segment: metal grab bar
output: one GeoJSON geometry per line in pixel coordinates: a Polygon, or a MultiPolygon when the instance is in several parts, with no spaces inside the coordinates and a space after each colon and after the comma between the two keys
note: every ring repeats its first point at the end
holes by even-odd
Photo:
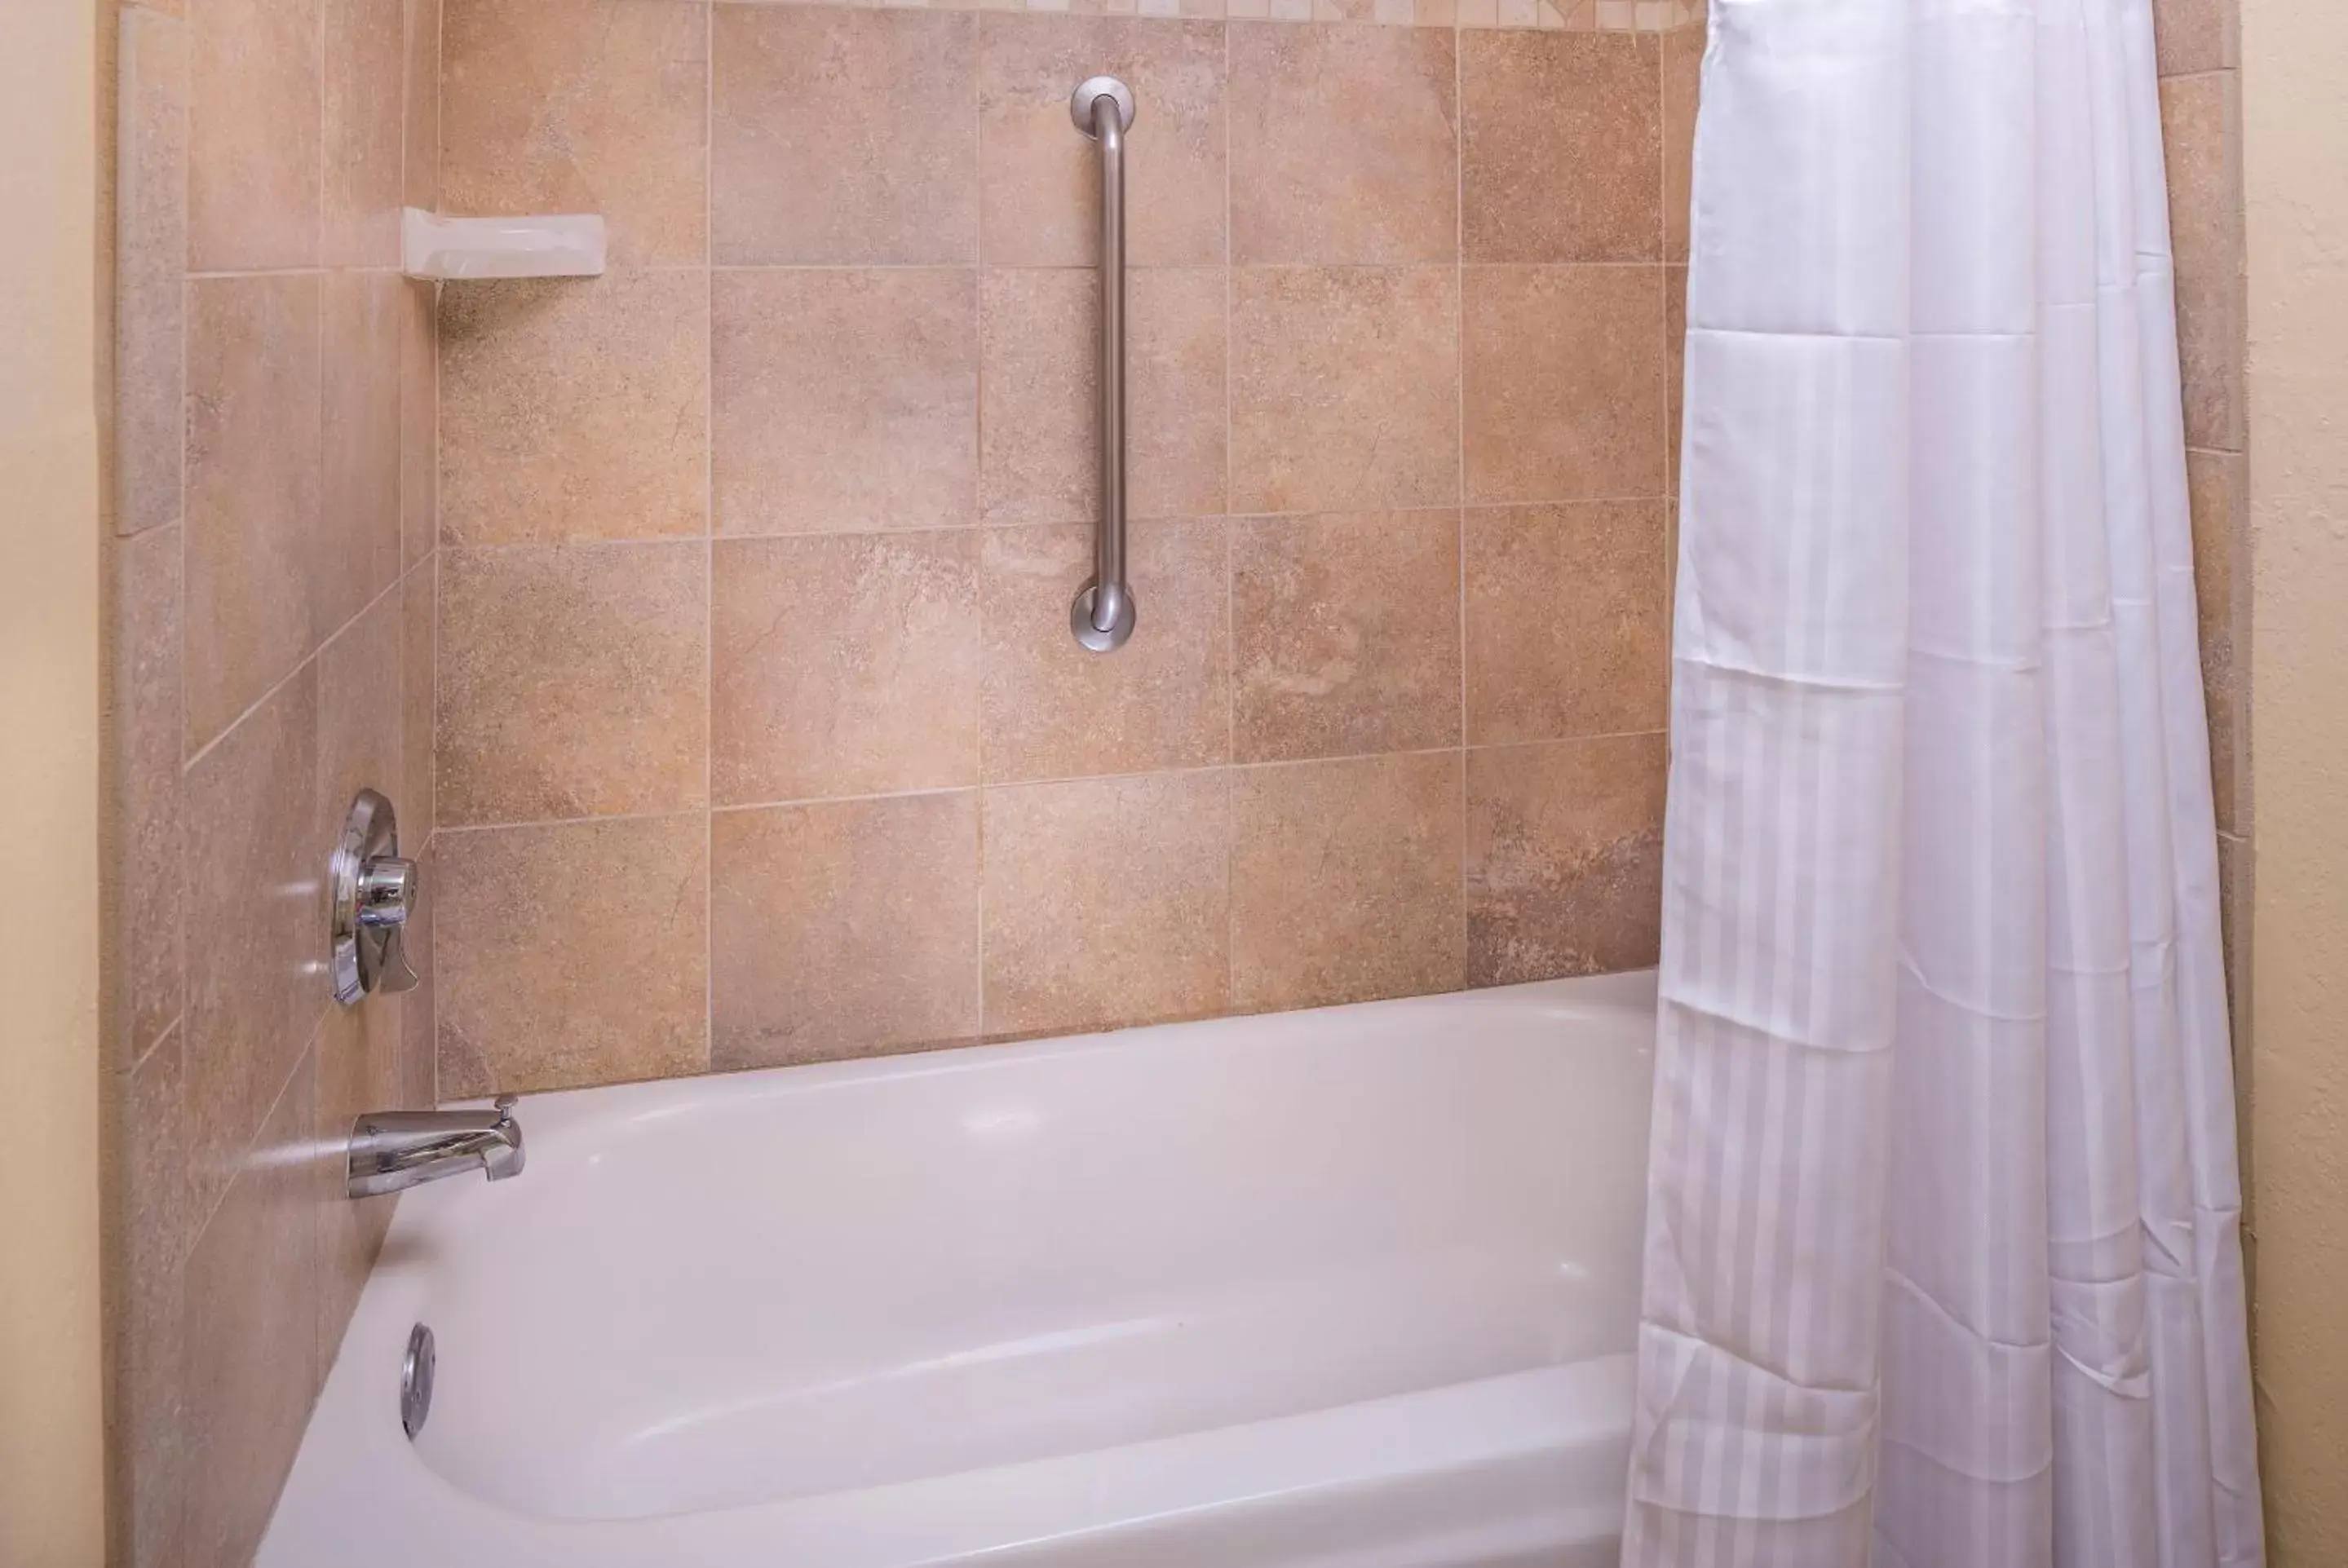
{"type": "Polygon", "coordinates": [[[1130,637],[1136,622],[1136,602],[1126,578],[1125,356],[1124,136],[1135,119],[1135,102],[1129,87],[1113,77],[1098,76],[1080,83],[1070,98],[1071,116],[1078,128],[1101,145],[1100,251],[1101,345],[1099,425],[1101,455],[1101,507],[1097,527],[1094,577],[1075,598],[1070,613],[1072,630],[1082,646],[1097,652],[1112,651],[1130,637]]]}

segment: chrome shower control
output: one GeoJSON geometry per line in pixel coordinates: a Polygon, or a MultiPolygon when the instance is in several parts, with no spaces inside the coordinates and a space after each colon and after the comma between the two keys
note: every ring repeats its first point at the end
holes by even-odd
{"type": "Polygon", "coordinates": [[[396,817],[391,802],[373,789],[362,789],[354,800],[330,865],[332,970],[335,997],[345,1004],[355,1003],[378,989],[396,993],[415,988],[419,979],[405,957],[403,930],[420,890],[416,863],[399,856],[396,817]]]}
{"type": "Polygon", "coordinates": [[[417,883],[417,870],[414,861],[386,855],[364,861],[360,868],[355,904],[357,923],[362,927],[396,927],[406,925],[414,906],[417,883]]]}

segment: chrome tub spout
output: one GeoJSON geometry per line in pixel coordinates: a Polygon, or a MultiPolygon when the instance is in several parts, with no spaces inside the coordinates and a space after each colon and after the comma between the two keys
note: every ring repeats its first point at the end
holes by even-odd
{"type": "Polygon", "coordinates": [[[499,1097],[492,1111],[428,1112],[376,1112],[360,1116],[354,1123],[348,1152],[347,1192],[353,1199],[378,1195],[479,1169],[492,1182],[520,1173],[525,1156],[521,1127],[512,1113],[515,1097],[499,1097]]]}

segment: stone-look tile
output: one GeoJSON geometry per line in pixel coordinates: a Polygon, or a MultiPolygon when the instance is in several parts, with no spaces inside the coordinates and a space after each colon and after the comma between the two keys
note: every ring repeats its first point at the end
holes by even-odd
{"type": "Polygon", "coordinates": [[[1682,453],[1685,361],[1687,266],[1667,266],[1664,270],[1664,443],[1666,494],[1676,505],[1682,453]]]}
{"type": "Polygon", "coordinates": [[[978,384],[976,273],[966,269],[736,272],[716,274],[712,295],[712,429],[716,527],[719,533],[783,533],[957,525],[972,521],[975,504],[978,384]]]}
{"type": "Polygon", "coordinates": [[[976,18],[971,15],[923,10],[865,11],[728,5],[715,9],[715,98],[711,127],[714,259],[722,263],[930,264],[975,261],[977,251],[976,18]]]}
{"type": "Polygon", "coordinates": [[[2252,818],[2246,795],[2250,774],[2241,752],[2248,740],[2247,711],[2248,672],[2240,665],[2249,650],[2238,646],[2236,627],[2248,618],[2237,616],[2240,600],[2235,558],[2248,527],[2246,459],[2236,454],[2188,452],[2188,466],[2201,666],[2205,692],[2216,822],[2221,833],[2243,829],[2252,818]]]}
{"type": "Polygon", "coordinates": [[[1706,44],[1706,27],[1701,23],[1671,30],[1661,37],[1663,115],[1664,260],[1676,262],[1687,261],[1689,253],[1694,129],[1700,94],[1701,65],[1706,44]]]}
{"type": "MultiPolygon", "coordinates": [[[[409,1108],[402,1081],[403,1011],[409,994],[378,992],[355,1004],[330,1009],[317,1039],[314,1146],[324,1156],[347,1143],[355,1118],[371,1111],[409,1108]]],[[[379,1251],[397,1199],[391,1194],[355,1201],[346,1194],[347,1170],[329,1156],[313,1162],[319,1263],[315,1306],[321,1370],[331,1368],[353,1310],[379,1251]]]]}
{"type": "Polygon", "coordinates": [[[1460,743],[1459,516],[1447,512],[1339,515],[1245,519],[1233,524],[1231,583],[1234,671],[1233,744],[1236,760],[1252,762],[1421,750],[1460,743]]]}
{"type": "Polygon", "coordinates": [[[310,1153],[315,1089],[314,1059],[304,1050],[269,1087],[261,1122],[239,1173],[196,1244],[187,1265],[183,1304],[186,1450],[197,1461],[188,1487],[185,1563],[191,1568],[243,1568],[256,1548],[299,1445],[320,1371],[316,1297],[319,1235],[316,1176],[310,1153]]]}
{"type": "Polygon", "coordinates": [[[1242,512],[1278,512],[1440,506],[1459,498],[1457,271],[1456,269],[1247,269],[1232,279],[1231,401],[1231,507],[1242,512]]]}
{"type": "Polygon", "coordinates": [[[618,268],[695,262],[705,260],[708,209],[705,150],[708,77],[707,6],[685,0],[444,0],[440,82],[439,178],[444,207],[452,213],[600,212],[606,218],[610,261],[618,268]]]}
{"type": "Polygon", "coordinates": [[[699,815],[440,834],[434,844],[439,897],[435,938],[439,1090],[443,1101],[691,1073],[707,1070],[707,818],[699,815]]]}
{"type": "Polygon", "coordinates": [[[1655,261],[1662,238],[1658,169],[1663,143],[1658,41],[1653,34],[1495,31],[1465,33],[1460,36],[1462,230],[1466,259],[1472,261],[1553,262],[1655,261]]]}
{"type": "Polygon", "coordinates": [[[191,752],[207,743],[309,653],[314,644],[312,578],[321,502],[321,281],[313,275],[200,280],[190,286],[186,556],[188,727],[191,752]]]}
{"type": "Polygon", "coordinates": [[[433,283],[404,280],[400,302],[399,356],[399,497],[403,566],[415,566],[436,546],[438,528],[438,287],[433,283]]]}
{"type": "Polygon", "coordinates": [[[116,487],[113,527],[131,534],[180,519],[185,425],[185,298],[188,78],[186,25],[180,18],[127,5],[118,11],[119,143],[116,169],[117,210],[114,427],[116,487]]]}
{"type": "Polygon", "coordinates": [[[1128,200],[1127,252],[1130,265],[1221,264],[1225,258],[1224,27],[1218,22],[1088,15],[984,15],[979,18],[980,171],[983,259],[993,265],[1092,267],[1098,258],[1099,172],[1094,143],[1074,132],[1067,106],[1073,84],[1094,75],[1110,74],[1126,82],[1147,110],[1138,115],[1126,144],[1128,188],[1148,198],[1128,200]]]}
{"type": "Polygon", "coordinates": [[[983,1029],[990,1038],[1047,1034],[1218,1014],[1229,1006],[1230,807],[1226,773],[1213,770],[988,788],[983,798],[983,1029]]]}
{"type": "Polygon", "coordinates": [[[1660,500],[1468,510],[1463,536],[1468,740],[1473,744],[1567,738],[1660,729],[1664,723],[1668,680],[1664,506],[1660,500]]]}
{"type": "Polygon", "coordinates": [[[2236,76],[2223,72],[2165,80],[2160,85],[2162,128],[2167,160],[2186,439],[2194,447],[2240,452],[2244,445],[2244,302],[2240,120],[2236,76]]]}
{"type": "Polygon", "coordinates": [[[1240,769],[1232,774],[1231,946],[1232,1004],[1236,1010],[1261,1011],[1442,991],[1459,988],[1465,970],[1462,907],[1462,753],[1452,751],[1240,769]]]}
{"type": "Polygon", "coordinates": [[[1132,639],[1110,657],[1086,651],[1070,635],[1068,610],[1075,595],[1093,575],[1093,530],[1086,526],[986,529],[983,543],[983,762],[988,782],[1128,773],[1212,764],[1229,757],[1230,671],[1228,655],[1225,525],[1219,519],[1151,519],[1129,525],[1128,574],[1139,618],[1132,639]]]}
{"type": "Polygon", "coordinates": [[[979,623],[976,538],[968,531],[935,530],[916,533],[832,535],[717,542],[713,568],[711,780],[719,804],[750,804],[973,784],[978,781],[979,623]]]}
{"type": "Polygon", "coordinates": [[[444,540],[458,544],[696,535],[705,532],[709,279],[705,272],[615,272],[595,280],[515,281],[444,285],[440,311],[440,517],[444,540]]]}
{"type": "Polygon", "coordinates": [[[403,316],[408,285],[394,272],[334,272],[323,279],[324,376],[322,509],[316,555],[310,579],[314,632],[329,636],[398,577],[403,558],[401,361],[403,316]]]}
{"type": "Polygon", "coordinates": [[[1467,497],[1475,503],[1661,495],[1664,485],[1665,384],[1663,268],[1611,266],[1495,266],[1467,269],[1462,327],[1467,497]]]}
{"type": "Polygon", "coordinates": [[[2241,1047],[2250,1039],[2250,974],[2254,857],[2252,841],[2229,834],[2220,834],[2217,840],[2221,938],[2233,1034],[2237,1046],[2233,1052],[2240,1103],[2250,1103],[2246,1077],[2253,1052],[2241,1047]]]}
{"type": "MultiPolygon", "coordinates": [[[[306,840],[321,856],[335,843],[357,791],[371,787],[392,797],[399,815],[399,849],[414,856],[424,842],[402,789],[407,743],[406,712],[391,697],[390,672],[400,668],[411,621],[399,592],[385,597],[322,648],[317,660],[319,702],[314,822],[306,840]]],[[[370,1095],[370,1105],[348,1104],[344,1097],[320,1106],[321,1149],[363,1109],[397,1107],[403,996],[380,991],[352,1009],[332,1004],[317,1042],[323,1090],[370,1095]],[[355,1051],[363,1061],[355,1064],[345,1059],[355,1051]]],[[[325,1258],[350,1266],[322,1279],[320,1328],[329,1358],[389,1216],[389,1204],[365,1204],[367,1220],[354,1232],[335,1222],[340,1211],[359,1208],[344,1199],[338,1174],[321,1164],[319,1198],[327,1232],[325,1258]],[[338,1250],[337,1240],[347,1236],[353,1247],[338,1250]]],[[[428,933],[409,929],[406,942],[428,945],[428,933]]]]}
{"type": "Polygon", "coordinates": [[[429,839],[437,825],[434,781],[434,733],[436,719],[438,625],[437,563],[428,563],[404,579],[399,600],[404,626],[400,642],[400,766],[395,798],[404,851],[414,855],[429,839]]]}
{"type": "Polygon", "coordinates": [[[324,15],[323,166],[322,260],[329,266],[395,268],[400,261],[399,211],[404,197],[406,63],[406,0],[320,0],[324,15]]]}
{"type": "Polygon", "coordinates": [[[442,0],[403,0],[404,115],[403,202],[428,211],[441,209],[439,135],[442,0]]]}
{"type": "Polygon", "coordinates": [[[979,1030],[979,797],[975,790],[717,813],[712,821],[712,1065],[719,1070],[782,1065],[971,1042],[979,1030]]]}
{"type": "Polygon", "coordinates": [[[1012,523],[1066,521],[1091,517],[1098,507],[1097,367],[1100,353],[1097,279],[1089,272],[988,269],[981,281],[981,439],[979,507],[985,521],[1012,523]]]}
{"type": "Polygon", "coordinates": [[[1458,186],[1455,37],[1447,31],[1423,28],[1236,23],[1230,26],[1231,211],[1232,259],[1239,262],[1347,264],[1452,261],[1457,254],[1458,186]]]}
{"type": "MultiPolygon", "coordinates": [[[[981,508],[989,522],[1048,522],[1091,518],[1099,506],[1098,392],[1099,333],[1097,278],[1091,271],[988,269],[981,285],[981,508]]],[[[1131,272],[1128,289],[1128,510],[1136,517],[1216,514],[1223,509],[1226,415],[1225,275],[1219,270],[1170,269],[1131,272]]]]}
{"type": "Polygon", "coordinates": [[[1675,634],[1676,599],[1680,554],[1679,504],[1675,497],[1665,502],[1665,536],[1663,558],[1665,609],[1663,637],[1667,668],[1666,708],[1669,704],[1668,690],[1669,671],[1675,634]]]}
{"type": "Polygon", "coordinates": [[[327,917],[324,874],[326,853],[317,840],[318,686],[314,663],[306,663],[189,768],[184,784],[188,908],[200,912],[203,942],[188,965],[187,1068],[191,1180],[210,1207],[314,1032],[329,998],[320,951],[327,917]]]}
{"type": "Polygon", "coordinates": [[[183,1267],[203,1214],[193,1206],[194,1186],[188,1179],[182,1030],[174,1028],[154,1045],[134,1072],[109,1078],[108,1086],[119,1096],[118,1192],[119,1251],[111,1257],[117,1290],[109,1315],[112,1377],[109,1420],[123,1438],[109,1446],[109,1501],[118,1523],[128,1529],[129,1563],[138,1568],[168,1568],[184,1562],[184,1502],[190,1466],[181,1356],[183,1267]]]}
{"type": "MultiPolygon", "coordinates": [[[[353,801],[361,789],[371,788],[392,798],[396,808],[404,814],[407,803],[400,794],[404,777],[407,716],[400,685],[405,671],[404,645],[410,622],[400,592],[381,598],[323,646],[317,658],[319,729],[315,815],[309,839],[322,856],[336,843],[353,801]]],[[[399,821],[403,850],[412,851],[422,841],[415,835],[416,826],[402,815],[399,821]]]]}
{"type": "Polygon", "coordinates": [[[400,1103],[410,1107],[431,1108],[440,1102],[437,1085],[437,957],[435,949],[436,916],[441,896],[439,839],[436,835],[415,845],[421,892],[407,928],[407,957],[418,977],[417,987],[401,995],[400,1103]]]}
{"type": "Polygon", "coordinates": [[[463,825],[669,811],[703,805],[706,747],[707,546],[695,541],[445,549],[440,558],[436,778],[438,821],[463,825]]]}
{"type": "Polygon", "coordinates": [[[188,266],[199,272],[310,266],[319,261],[322,200],[322,0],[189,0],[191,48],[189,128],[188,266]]]}
{"type": "Polygon", "coordinates": [[[2235,15],[2238,0],[2152,0],[2157,69],[2162,77],[2231,67],[2239,62],[2235,15]]]}
{"type": "Polygon", "coordinates": [[[1128,274],[1127,362],[1128,402],[1127,453],[1129,515],[1143,517],[1220,514],[1225,507],[1227,461],[1227,276],[1221,270],[1140,270],[1128,274]]]}
{"type": "Polygon", "coordinates": [[[153,529],[118,543],[108,557],[113,576],[111,650],[115,794],[111,881],[116,895],[113,995],[117,1020],[108,1059],[112,1069],[127,1069],[179,1016],[182,1007],[185,847],[181,771],[183,753],[181,544],[179,528],[153,529]]]}
{"type": "Polygon", "coordinates": [[[1658,960],[1666,746],[1661,734],[1471,750],[1468,754],[1468,984],[1482,986],[1643,968],[1658,960]]]}

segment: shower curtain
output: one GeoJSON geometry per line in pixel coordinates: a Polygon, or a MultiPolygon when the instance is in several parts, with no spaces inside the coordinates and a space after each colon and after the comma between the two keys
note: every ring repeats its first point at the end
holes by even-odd
{"type": "Polygon", "coordinates": [[[1713,0],[1695,161],[1657,1081],[1625,1566],[2106,1568],[2255,1563],[2261,1559],[2209,772],[2199,666],[2165,193],[2148,0],[1713,0]]]}

